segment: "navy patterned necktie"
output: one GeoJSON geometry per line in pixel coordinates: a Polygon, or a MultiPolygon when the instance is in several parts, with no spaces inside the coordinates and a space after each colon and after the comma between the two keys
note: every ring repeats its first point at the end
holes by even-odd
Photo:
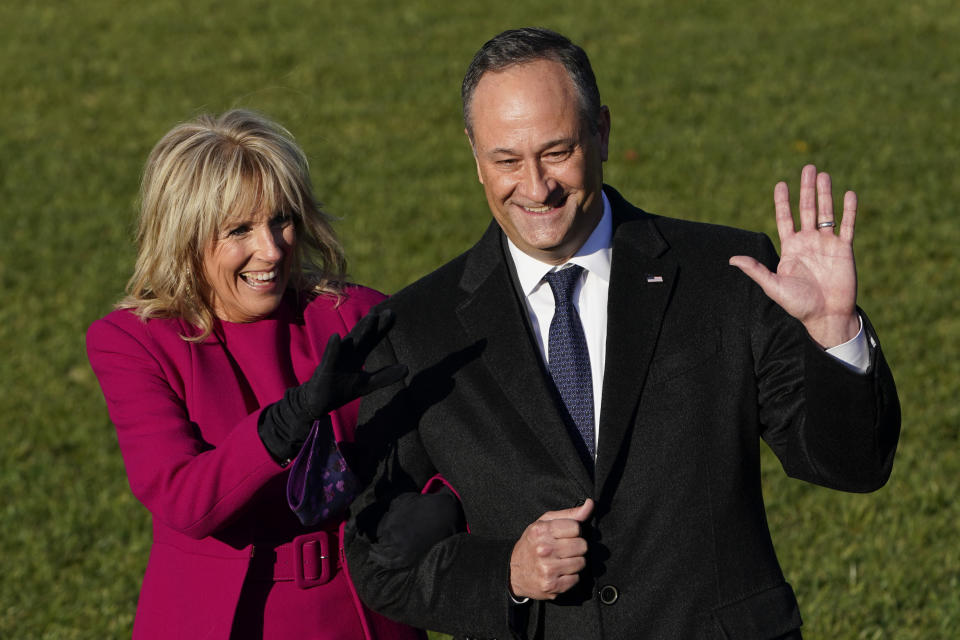
{"type": "Polygon", "coordinates": [[[594,419],[593,386],[588,350],[581,320],[572,299],[575,286],[583,270],[579,265],[572,266],[546,274],[544,278],[550,286],[555,300],[555,311],[550,325],[548,347],[548,368],[565,406],[570,425],[579,433],[589,455],[589,461],[592,465],[595,447],[594,440],[594,419]]]}

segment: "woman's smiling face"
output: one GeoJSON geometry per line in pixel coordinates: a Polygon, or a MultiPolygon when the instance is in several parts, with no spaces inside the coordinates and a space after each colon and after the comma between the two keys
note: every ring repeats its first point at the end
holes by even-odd
{"type": "Polygon", "coordinates": [[[251,322],[270,315],[279,305],[288,283],[296,238],[296,233],[292,217],[288,214],[269,210],[260,211],[228,217],[204,251],[204,275],[209,288],[210,303],[218,319],[230,322],[251,322]]]}

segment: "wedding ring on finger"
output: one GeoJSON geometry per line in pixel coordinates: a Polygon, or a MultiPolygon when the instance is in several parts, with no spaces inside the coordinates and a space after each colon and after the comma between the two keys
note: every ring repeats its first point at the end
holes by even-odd
{"type": "Polygon", "coordinates": [[[831,227],[835,227],[835,222],[833,221],[823,221],[825,222],[821,222],[817,223],[816,228],[819,229],[827,228],[831,227]]]}

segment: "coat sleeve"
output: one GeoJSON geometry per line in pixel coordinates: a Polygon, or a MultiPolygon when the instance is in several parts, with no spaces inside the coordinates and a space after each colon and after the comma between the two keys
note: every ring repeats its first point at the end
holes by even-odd
{"type": "Polygon", "coordinates": [[[283,472],[283,468],[272,459],[260,440],[257,431],[258,411],[243,418],[216,447],[205,441],[198,425],[190,420],[183,398],[175,389],[181,383],[144,344],[145,339],[110,319],[112,315],[93,323],[87,334],[88,357],[103,391],[111,419],[115,427],[132,491],[154,516],[167,526],[190,537],[199,539],[213,534],[228,524],[268,480],[283,472]]]}
{"type": "MultiPolygon", "coordinates": [[[[750,308],[754,310],[751,329],[762,434],[790,476],[835,489],[857,492],[874,491],[885,483],[891,471],[900,427],[900,407],[892,375],[882,353],[876,333],[863,311],[859,310],[870,347],[871,364],[864,374],[853,371],[821,348],[809,337],[801,324],[763,294],[759,287],[753,286],[750,308]]],[[[772,269],[776,268],[777,256],[769,240],[764,237],[758,252],[761,261],[772,269]]]]}
{"type": "MultiPolygon", "coordinates": [[[[415,422],[416,408],[409,403],[409,388],[399,384],[366,396],[362,401],[357,436],[367,453],[377,451],[375,467],[370,469],[367,487],[351,507],[351,517],[345,529],[344,541],[350,574],[362,599],[373,609],[391,618],[415,626],[467,637],[512,637],[510,617],[516,614],[508,596],[509,562],[515,540],[464,533],[456,534],[437,543],[411,566],[391,569],[378,565],[371,556],[371,548],[376,542],[377,525],[395,497],[404,492],[417,491],[436,473],[428,453],[421,443],[415,422]]],[[[368,367],[381,367],[396,361],[389,340],[385,340],[368,361],[368,367]]]]}

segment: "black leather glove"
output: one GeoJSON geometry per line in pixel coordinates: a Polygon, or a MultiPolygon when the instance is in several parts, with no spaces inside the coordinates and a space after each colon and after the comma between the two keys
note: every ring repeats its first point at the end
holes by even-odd
{"type": "Polygon", "coordinates": [[[394,569],[410,566],[421,557],[436,543],[459,532],[466,531],[465,519],[459,500],[447,487],[435,493],[423,494],[410,492],[401,494],[394,499],[377,527],[377,542],[371,546],[370,558],[382,567],[394,569]]]}
{"type": "Polygon", "coordinates": [[[282,399],[266,407],[261,413],[258,423],[258,433],[268,451],[279,462],[289,461],[297,455],[314,421],[357,398],[401,380],[408,373],[405,365],[395,364],[373,372],[363,371],[363,364],[370,353],[392,327],[395,316],[391,310],[369,312],[344,338],[335,333],[329,338],[320,363],[309,380],[300,386],[289,388],[282,399]]]}

